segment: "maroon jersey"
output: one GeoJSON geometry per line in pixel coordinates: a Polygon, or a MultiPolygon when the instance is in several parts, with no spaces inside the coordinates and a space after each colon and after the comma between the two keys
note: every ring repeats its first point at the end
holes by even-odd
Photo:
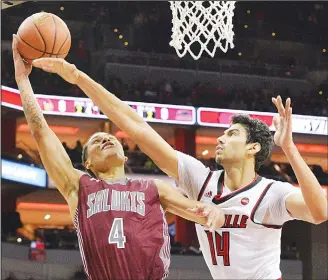
{"type": "Polygon", "coordinates": [[[86,174],[80,177],[78,206],[74,218],[74,222],[77,232],[80,250],[86,274],[90,280],[119,279],[164,279],[167,275],[170,262],[170,246],[168,229],[164,213],[160,203],[157,187],[153,181],[137,180],[130,180],[110,184],[103,180],[97,180],[86,174]]]}

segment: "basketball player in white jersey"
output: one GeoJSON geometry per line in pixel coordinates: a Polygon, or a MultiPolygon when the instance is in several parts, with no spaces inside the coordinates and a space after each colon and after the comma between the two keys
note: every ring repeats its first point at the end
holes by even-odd
{"type": "Polygon", "coordinates": [[[285,108],[280,96],[272,99],[280,114],[274,120],[276,131],[273,137],[266,124],[246,115],[235,116],[230,127],[219,137],[215,155],[217,163],[221,164],[225,169],[212,172],[196,159],[175,150],[163,139],[131,108],[74,66],[61,59],[46,59],[35,60],[33,65],[46,71],[56,73],[69,82],[78,85],[109,118],[132,138],[144,153],[148,155],[164,172],[176,180],[188,197],[217,205],[225,214],[225,224],[221,229],[212,232],[200,225],[196,225],[197,234],[205,260],[214,279],[280,279],[280,248],[281,228],[286,221],[296,219],[318,224],[327,220],[327,199],[319,183],[299,153],[292,139],[292,117],[291,100],[287,99],[285,108]],[[292,167],[301,188],[297,189],[290,184],[261,177],[256,174],[262,163],[269,158],[273,145],[273,138],[275,144],[281,147],[292,167]]]}

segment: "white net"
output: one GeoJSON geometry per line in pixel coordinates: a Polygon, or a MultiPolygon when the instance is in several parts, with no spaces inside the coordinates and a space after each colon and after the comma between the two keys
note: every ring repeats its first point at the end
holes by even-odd
{"type": "Polygon", "coordinates": [[[227,52],[228,48],[234,48],[233,39],[234,36],[232,20],[236,1],[169,1],[172,12],[172,23],[173,25],[170,46],[174,47],[179,57],[183,57],[188,51],[195,60],[199,59],[204,51],[206,51],[213,58],[218,47],[224,52],[227,52]]]}

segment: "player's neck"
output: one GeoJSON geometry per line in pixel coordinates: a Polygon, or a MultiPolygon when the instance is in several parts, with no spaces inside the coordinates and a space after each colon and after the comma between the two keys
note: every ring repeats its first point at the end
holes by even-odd
{"type": "Polygon", "coordinates": [[[124,166],[119,166],[121,167],[113,167],[108,170],[109,171],[103,172],[98,172],[97,175],[98,178],[107,181],[105,180],[112,181],[116,181],[125,179],[126,177],[125,173],[124,166]]]}
{"type": "Polygon", "coordinates": [[[256,173],[254,169],[254,165],[249,166],[247,165],[243,165],[245,166],[237,167],[233,167],[225,168],[224,183],[231,191],[234,191],[245,186],[249,184],[253,181],[256,176],[256,173]]]}

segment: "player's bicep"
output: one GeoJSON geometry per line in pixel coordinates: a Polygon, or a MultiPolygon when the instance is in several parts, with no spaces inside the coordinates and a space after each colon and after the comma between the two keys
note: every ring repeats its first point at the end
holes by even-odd
{"type": "Polygon", "coordinates": [[[82,172],[78,170],[74,169],[71,161],[60,141],[52,130],[49,128],[44,130],[35,137],[42,162],[48,174],[55,184],[58,189],[65,198],[67,200],[73,190],[75,190],[78,186],[79,178],[82,172]]]}
{"type": "Polygon", "coordinates": [[[141,151],[151,158],[154,162],[161,170],[174,179],[178,179],[178,159],[175,151],[157,132],[146,123],[140,125],[140,129],[137,136],[135,140],[141,151]]]}
{"type": "Polygon", "coordinates": [[[315,223],[315,221],[312,216],[309,209],[308,208],[301,193],[295,193],[290,195],[286,198],[286,200],[285,204],[287,210],[292,217],[296,219],[306,221],[311,223],[315,223]]]}

